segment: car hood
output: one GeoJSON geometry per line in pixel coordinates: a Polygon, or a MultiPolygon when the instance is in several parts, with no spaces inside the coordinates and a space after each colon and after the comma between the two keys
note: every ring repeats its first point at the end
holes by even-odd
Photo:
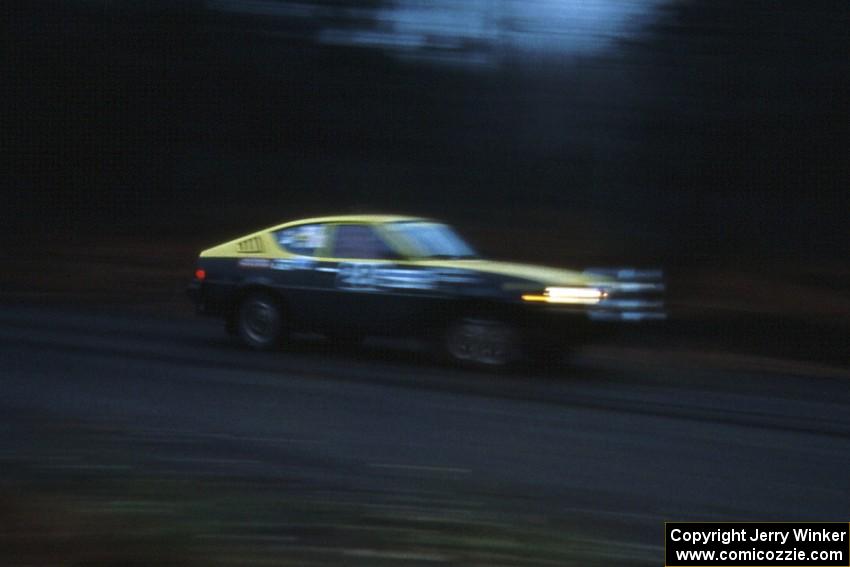
{"type": "Polygon", "coordinates": [[[476,260],[432,260],[421,262],[425,265],[441,268],[466,270],[502,276],[508,278],[537,283],[544,286],[565,285],[576,285],[580,286],[604,283],[608,279],[600,276],[586,274],[581,271],[562,269],[521,263],[474,259],[476,260]]]}

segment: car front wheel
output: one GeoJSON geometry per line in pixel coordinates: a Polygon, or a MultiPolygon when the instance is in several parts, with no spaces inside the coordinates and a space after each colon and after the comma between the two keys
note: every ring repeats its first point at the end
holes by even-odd
{"type": "Polygon", "coordinates": [[[263,293],[252,293],[244,298],[240,303],[236,320],[236,330],[239,337],[244,344],[256,350],[268,350],[277,346],[282,336],[283,326],[283,312],[279,302],[269,294],[263,293]]]}
{"type": "Polygon", "coordinates": [[[499,369],[504,368],[520,360],[522,353],[519,333],[511,326],[500,321],[495,320],[472,318],[464,318],[450,325],[445,336],[445,351],[452,360],[464,365],[482,368],[499,369]]]}

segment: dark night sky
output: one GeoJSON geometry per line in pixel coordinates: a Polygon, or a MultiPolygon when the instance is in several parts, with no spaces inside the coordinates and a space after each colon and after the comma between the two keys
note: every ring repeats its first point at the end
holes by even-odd
{"type": "MultiPolygon", "coordinates": [[[[426,213],[462,222],[526,222],[541,210],[562,212],[565,220],[588,218],[592,227],[615,225],[650,235],[640,243],[679,260],[692,255],[740,253],[835,259],[846,258],[850,131],[850,77],[847,2],[690,1],[668,2],[635,33],[616,36],[607,49],[543,57],[473,44],[456,47],[489,57],[485,68],[400,59],[385,50],[317,42],[321,29],[374,25],[351,17],[343,1],[306,3],[326,6],[321,18],[226,15],[209,10],[204,2],[19,2],[5,17],[3,71],[6,228],[18,236],[34,230],[52,235],[200,231],[212,235],[314,213],[362,209],[426,213]]],[[[361,5],[360,16],[385,4],[377,1],[361,5]]]]}

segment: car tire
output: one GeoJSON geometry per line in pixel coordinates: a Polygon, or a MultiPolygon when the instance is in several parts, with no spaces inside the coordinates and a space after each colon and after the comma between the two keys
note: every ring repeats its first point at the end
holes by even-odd
{"type": "Polygon", "coordinates": [[[258,292],[249,294],[240,302],[236,317],[236,332],[242,343],[255,350],[270,350],[278,346],[283,335],[284,321],[284,313],[279,301],[269,293],[258,292]]]}
{"type": "Polygon", "coordinates": [[[468,317],[457,320],[448,326],[444,336],[444,352],[451,361],[468,367],[496,370],[507,369],[522,359],[522,343],[520,335],[514,327],[502,321],[484,318],[468,317]]]}

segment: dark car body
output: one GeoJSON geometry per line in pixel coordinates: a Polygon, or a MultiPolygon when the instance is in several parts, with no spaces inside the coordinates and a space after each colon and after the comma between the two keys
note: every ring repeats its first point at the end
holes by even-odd
{"type": "MultiPolygon", "coordinates": [[[[411,217],[370,215],[313,218],[277,225],[203,251],[189,291],[200,313],[224,318],[231,330],[256,349],[274,345],[289,330],[317,331],[331,337],[361,337],[367,335],[418,335],[452,341],[460,335],[498,343],[470,348],[500,350],[485,357],[500,366],[539,344],[574,344],[589,337],[602,328],[594,320],[621,316],[624,310],[615,308],[618,280],[608,275],[480,259],[448,226],[431,220],[411,217]],[[261,324],[251,333],[251,319],[271,317],[270,327],[264,331],[261,324]],[[252,316],[250,304],[263,305],[252,316]]],[[[452,358],[465,358],[460,350],[452,358]]]]}

